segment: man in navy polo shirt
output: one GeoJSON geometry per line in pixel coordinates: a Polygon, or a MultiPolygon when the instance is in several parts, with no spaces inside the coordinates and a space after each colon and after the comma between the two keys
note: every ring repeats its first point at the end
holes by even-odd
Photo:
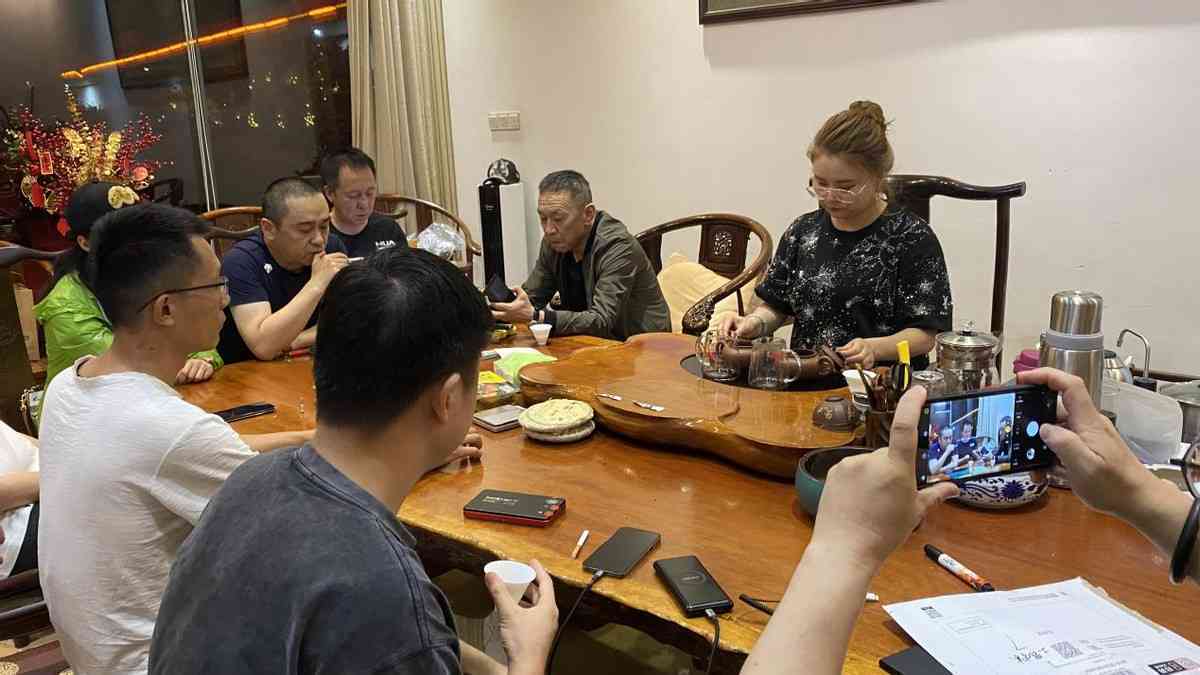
{"type": "Polygon", "coordinates": [[[264,192],[261,232],[237,243],[222,259],[222,273],[227,278],[230,298],[227,320],[222,330],[218,351],[227,364],[250,359],[270,360],[287,351],[311,347],[316,341],[317,309],[333,276],[348,263],[345,247],[337,235],[330,232],[330,211],[322,193],[301,178],[290,177],[273,181],[264,192]]]}

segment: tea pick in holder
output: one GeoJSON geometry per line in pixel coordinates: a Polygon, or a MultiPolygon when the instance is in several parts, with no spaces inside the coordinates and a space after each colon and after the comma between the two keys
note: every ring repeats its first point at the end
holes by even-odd
{"type": "Polygon", "coordinates": [[[855,364],[855,368],[864,386],[869,405],[872,409],[881,410],[873,379],[868,378],[864,370],[861,365],[855,364]]]}

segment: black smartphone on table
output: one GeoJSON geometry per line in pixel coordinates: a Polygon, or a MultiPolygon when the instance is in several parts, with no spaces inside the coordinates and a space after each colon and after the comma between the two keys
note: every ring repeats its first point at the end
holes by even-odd
{"type": "Polygon", "coordinates": [[[937,482],[972,480],[1052,466],[1054,457],[1039,435],[1041,424],[1056,422],[1058,394],[1051,389],[1038,385],[1022,385],[931,399],[925,403],[918,428],[918,454],[916,471],[918,487],[937,482]]]}
{"type": "Polygon", "coordinates": [[[659,560],[654,563],[655,572],[672,593],[684,612],[686,617],[701,617],[709,609],[718,614],[732,611],[733,605],[732,601],[695,555],[659,560]]]}
{"type": "Polygon", "coordinates": [[[226,423],[230,423],[258,416],[274,413],[276,409],[273,404],[266,402],[257,402],[218,411],[214,413],[222,418],[226,423]]]}
{"type": "Polygon", "coordinates": [[[583,562],[583,568],[589,572],[603,571],[605,575],[620,578],[626,577],[641,560],[660,543],[661,537],[659,533],[628,527],[621,527],[583,562]]]}

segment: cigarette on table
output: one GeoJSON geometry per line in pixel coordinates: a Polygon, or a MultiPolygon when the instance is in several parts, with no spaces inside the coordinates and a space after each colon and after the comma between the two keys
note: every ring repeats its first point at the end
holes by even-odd
{"type": "Polygon", "coordinates": [[[585,529],[581,534],[573,551],[571,556],[573,559],[577,557],[581,549],[586,542],[590,534],[590,531],[585,529]]]}

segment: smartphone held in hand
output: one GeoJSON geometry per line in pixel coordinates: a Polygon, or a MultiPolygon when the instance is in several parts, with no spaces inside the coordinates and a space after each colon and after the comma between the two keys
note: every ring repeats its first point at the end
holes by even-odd
{"type": "Polygon", "coordinates": [[[923,408],[918,430],[917,482],[919,487],[942,481],[956,482],[1048,467],[1053,463],[1053,454],[1040,437],[1040,425],[1056,421],[1058,394],[1046,387],[1027,385],[968,393],[928,400],[923,408]]]}

